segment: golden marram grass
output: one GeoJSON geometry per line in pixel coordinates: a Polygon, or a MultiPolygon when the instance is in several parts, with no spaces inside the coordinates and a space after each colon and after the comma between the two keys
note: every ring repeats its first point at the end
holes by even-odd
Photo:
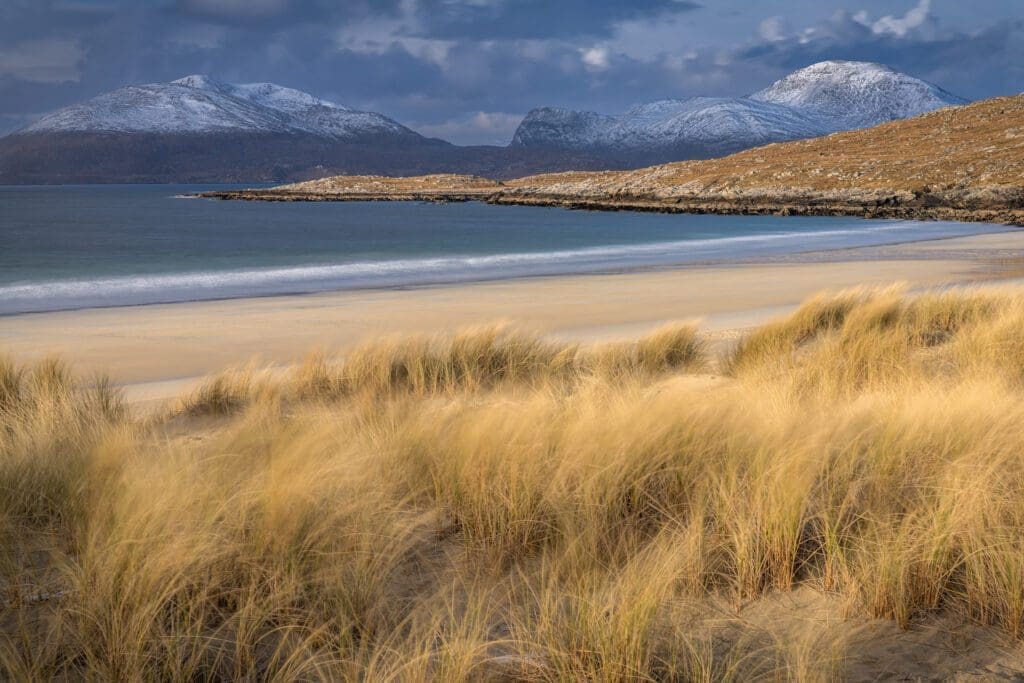
{"type": "Polygon", "coordinates": [[[784,320],[761,327],[716,358],[692,324],[671,325],[635,342],[583,348],[498,326],[441,337],[404,337],[366,345],[337,360],[316,356],[287,373],[229,373],[211,380],[164,415],[134,419],[109,382],[75,377],[56,360],[25,367],[0,361],[0,671],[4,677],[198,680],[232,678],[408,680],[828,680],[848,675],[856,644],[820,627],[797,634],[746,628],[732,617],[744,606],[807,590],[827,596],[850,617],[880,617],[904,626],[936,613],[996,628],[1009,640],[1022,637],[1024,606],[1024,292],[983,289],[909,296],[892,288],[816,297],[784,320]]]}

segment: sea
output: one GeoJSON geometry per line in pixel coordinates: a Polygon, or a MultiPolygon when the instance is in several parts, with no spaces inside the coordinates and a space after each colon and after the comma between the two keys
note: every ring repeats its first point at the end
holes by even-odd
{"type": "Polygon", "coordinates": [[[868,220],[840,217],[732,216],[576,211],[550,207],[497,206],[478,203],[419,203],[397,202],[300,203],[235,202],[184,197],[199,191],[232,186],[141,185],[0,187],[0,315],[73,309],[294,294],[365,288],[401,288],[464,282],[627,270],[705,263],[731,262],[861,246],[889,244],[994,231],[999,227],[981,224],[868,220]]]}

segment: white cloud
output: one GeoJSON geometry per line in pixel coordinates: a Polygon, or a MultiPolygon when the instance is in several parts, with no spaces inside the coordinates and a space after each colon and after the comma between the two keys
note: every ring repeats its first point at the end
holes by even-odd
{"type": "Polygon", "coordinates": [[[83,51],[78,41],[58,38],[48,38],[19,42],[6,47],[0,47],[0,75],[10,75],[20,80],[41,83],[53,83],[78,82],[80,78],[79,64],[84,55],[83,51]]]}
{"type": "Polygon", "coordinates": [[[662,61],[662,65],[668,70],[674,72],[683,72],[690,68],[690,63],[700,58],[697,50],[689,50],[681,54],[666,54],[662,61]]]}
{"type": "Polygon", "coordinates": [[[610,55],[607,47],[591,47],[593,48],[580,49],[581,60],[588,69],[600,71],[609,68],[610,64],[610,55]]]}
{"type": "Polygon", "coordinates": [[[633,59],[650,62],[656,61],[667,55],[675,54],[682,49],[689,49],[700,46],[695,33],[693,12],[682,11],[653,18],[647,17],[622,21],[615,24],[612,38],[604,43],[615,53],[625,55],[633,59]]]}
{"type": "Polygon", "coordinates": [[[444,4],[453,6],[464,5],[474,7],[488,7],[501,4],[503,0],[443,0],[444,4]]]}
{"type": "Polygon", "coordinates": [[[169,42],[183,46],[209,50],[218,48],[223,45],[228,32],[226,27],[212,24],[202,24],[195,26],[185,27],[172,31],[168,37],[169,42]]]}
{"type": "Polygon", "coordinates": [[[347,24],[337,31],[334,44],[340,49],[349,50],[360,54],[381,55],[398,46],[420,59],[434,64],[442,68],[448,67],[448,54],[455,45],[454,41],[419,38],[413,36],[417,33],[416,4],[415,0],[403,0],[400,4],[399,16],[395,18],[373,18],[347,24]]]}
{"type": "Polygon", "coordinates": [[[449,53],[455,45],[454,41],[426,39],[407,36],[399,23],[387,21],[374,21],[345,26],[338,34],[335,43],[338,48],[352,51],[360,54],[383,55],[395,47],[400,47],[418,58],[441,67],[446,67],[449,53]]]}
{"type": "Polygon", "coordinates": [[[853,16],[855,21],[871,28],[872,32],[879,35],[889,34],[899,37],[904,37],[911,31],[922,26],[929,18],[931,7],[931,0],[919,0],[918,4],[907,12],[903,17],[897,18],[889,14],[871,23],[866,12],[859,12],[853,16]]]}
{"type": "Polygon", "coordinates": [[[505,131],[516,128],[523,118],[520,114],[512,114],[500,112],[477,112],[471,119],[472,125],[479,130],[485,130],[494,132],[505,131]]]}
{"type": "Polygon", "coordinates": [[[518,40],[515,44],[517,50],[520,55],[525,58],[534,61],[540,61],[548,58],[554,52],[552,42],[543,40],[518,40]]]}
{"type": "Polygon", "coordinates": [[[785,20],[780,16],[773,16],[765,19],[759,24],[758,33],[761,38],[769,42],[778,42],[786,39],[788,31],[785,20]]]}
{"type": "Polygon", "coordinates": [[[420,133],[429,137],[439,137],[459,144],[470,145],[507,145],[523,117],[522,114],[478,111],[470,115],[438,123],[429,123],[413,124],[412,127],[420,133]]]}

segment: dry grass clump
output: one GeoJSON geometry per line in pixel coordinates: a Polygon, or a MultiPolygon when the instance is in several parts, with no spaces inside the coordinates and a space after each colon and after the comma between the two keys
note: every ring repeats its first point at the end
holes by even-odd
{"type": "Polygon", "coordinates": [[[412,337],[363,345],[348,354],[339,370],[338,383],[340,393],[350,394],[365,391],[376,394],[406,392],[418,395],[485,388],[500,383],[527,383],[539,378],[555,376],[570,364],[576,347],[543,341],[538,336],[520,332],[501,325],[460,331],[452,337],[412,337]]]}
{"type": "Polygon", "coordinates": [[[931,382],[947,379],[985,376],[1007,379],[1024,360],[1024,349],[1014,348],[1020,337],[1016,324],[1024,315],[1024,308],[1019,296],[989,291],[930,293],[914,297],[906,297],[899,288],[877,290],[856,289],[834,296],[813,298],[787,319],[761,327],[737,344],[722,362],[726,373],[749,380],[755,377],[802,392],[851,394],[876,388],[880,389],[897,380],[931,382]]]}
{"type": "MultiPolygon", "coordinates": [[[[462,330],[451,336],[413,335],[380,340],[358,346],[340,359],[331,359],[320,353],[313,354],[288,374],[284,381],[273,387],[263,383],[258,387],[265,394],[277,392],[280,397],[295,401],[333,401],[358,395],[381,398],[405,395],[423,396],[489,389],[497,386],[532,385],[566,379],[576,370],[578,346],[547,341],[538,336],[502,324],[462,330]]],[[[233,411],[247,404],[254,395],[251,379],[242,372],[219,376],[198,390],[197,396],[226,397],[221,401],[197,400],[198,405],[223,403],[233,411]]]]}
{"type": "Polygon", "coordinates": [[[126,412],[120,393],[102,376],[86,382],[74,378],[64,363],[52,357],[29,366],[17,366],[8,357],[0,356],[0,526],[26,524],[36,527],[69,520],[85,495],[83,477],[90,449],[109,435],[125,420],[126,412]]]}
{"type": "Polygon", "coordinates": [[[578,358],[578,370],[605,380],[614,380],[626,377],[641,378],[667,372],[687,370],[692,371],[703,369],[706,365],[706,347],[693,323],[674,323],[662,327],[633,342],[607,343],[588,350],[578,358]]]}
{"type": "Polygon", "coordinates": [[[171,428],[128,420],[110,389],[74,381],[60,365],[0,366],[0,474],[5,489],[19,494],[2,502],[7,540],[0,550],[0,672],[8,678],[383,680],[820,680],[881,676],[887,669],[856,669],[875,655],[870,639],[839,626],[782,617],[777,596],[819,594],[836,616],[882,617],[906,628],[937,614],[994,627],[1007,638],[1021,638],[1024,625],[1024,363],[1024,294],[1015,290],[903,295],[897,290],[859,290],[813,300],[786,320],[758,329],[724,359],[733,376],[709,389],[665,378],[711,365],[693,325],[671,326],[631,344],[586,349],[500,328],[366,345],[338,361],[315,356],[296,371],[219,380],[184,403],[171,428]],[[767,609],[769,628],[751,622],[751,605],[767,609]],[[200,438],[176,437],[191,419],[200,438]]]}
{"type": "Polygon", "coordinates": [[[414,335],[378,340],[356,347],[339,359],[331,359],[320,353],[313,353],[278,382],[273,375],[248,369],[229,371],[216,376],[179,401],[175,412],[192,416],[233,414],[257,401],[271,401],[278,397],[292,402],[331,401],[359,396],[381,399],[399,395],[426,396],[507,388],[533,390],[543,387],[573,387],[590,380],[619,381],[705,367],[706,351],[695,324],[677,323],[664,326],[637,340],[585,349],[574,343],[553,341],[503,324],[464,329],[452,335],[414,335]]]}

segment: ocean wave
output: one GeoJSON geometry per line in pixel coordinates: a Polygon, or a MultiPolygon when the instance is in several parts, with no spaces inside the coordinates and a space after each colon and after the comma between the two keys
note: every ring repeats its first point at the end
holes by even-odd
{"type": "Polygon", "coordinates": [[[0,312],[4,314],[62,309],[300,293],[362,287],[411,286],[480,279],[498,279],[534,275],[554,275],[610,269],[728,259],[904,241],[976,233],[982,229],[965,224],[889,221],[852,228],[766,233],[634,244],[621,244],[537,252],[522,252],[300,265],[235,270],[199,271],[36,282],[23,282],[0,286],[0,312]]]}

